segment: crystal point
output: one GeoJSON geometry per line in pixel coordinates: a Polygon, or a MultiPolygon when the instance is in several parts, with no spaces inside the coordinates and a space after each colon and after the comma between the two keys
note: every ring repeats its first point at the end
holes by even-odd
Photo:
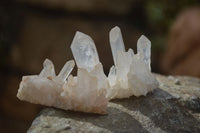
{"type": "Polygon", "coordinates": [[[120,51],[125,52],[125,49],[123,40],[120,28],[116,26],[113,28],[112,28],[109,34],[109,38],[112,52],[113,57],[115,65],[116,65],[117,61],[116,62],[117,58],[117,52],[120,51]]]}
{"type": "Polygon", "coordinates": [[[134,55],[134,53],[133,49],[129,48],[128,53],[130,56],[131,57],[135,56],[134,55]]]}
{"type": "Polygon", "coordinates": [[[80,68],[84,68],[88,70],[91,70],[95,65],[99,63],[99,59],[95,44],[94,45],[94,41],[89,36],[85,34],[80,32],[76,32],[75,36],[72,42],[71,47],[72,52],[78,67],[80,68]]]}
{"type": "Polygon", "coordinates": [[[54,66],[51,60],[47,59],[45,59],[45,61],[43,63],[43,67],[44,67],[40,74],[39,75],[39,76],[44,77],[55,77],[55,73],[54,66]]]}
{"type": "Polygon", "coordinates": [[[66,63],[58,75],[59,78],[64,81],[66,80],[73,69],[75,64],[74,61],[75,60],[71,60],[67,62],[66,63]]]}
{"type": "Polygon", "coordinates": [[[151,43],[149,39],[143,35],[138,39],[137,44],[137,51],[138,53],[143,55],[144,56],[144,60],[147,65],[148,65],[150,71],[151,69],[150,65],[151,61],[150,59],[151,51],[151,43]]]}

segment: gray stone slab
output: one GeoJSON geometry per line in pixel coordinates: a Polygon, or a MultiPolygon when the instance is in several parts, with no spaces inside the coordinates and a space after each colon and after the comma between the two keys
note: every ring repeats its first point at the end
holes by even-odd
{"type": "Polygon", "coordinates": [[[163,132],[172,133],[176,132],[181,133],[199,133],[200,131],[200,79],[188,77],[170,76],[164,76],[155,74],[157,79],[158,79],[160,86],[151,93],[146,96],[138,97],[133,96],[129,98],[123,99],[119,99],[113,100],[109,102],[107,110],[108,114],[106,115],[101,115],[78,112],[70,111],[66,111],[58,109],[52,108],[44,108],[37,117],[36,117],[28,131],[28,133],[47,132],[57,133],[86,132],[118,132],[149,133],[161,133],[163,132]]]}

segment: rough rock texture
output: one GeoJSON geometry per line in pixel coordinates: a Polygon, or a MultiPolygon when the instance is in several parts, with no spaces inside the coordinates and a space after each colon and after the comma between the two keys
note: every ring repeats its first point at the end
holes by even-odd
{"type": "Polygon", "coordinates": [[[100,115],[77,112],[69,111],[65,111],[57,109],[51,108],[44,108],[41,112],[33,122],[31,126],[28,131],[28,133],[47,132],[111,132],[130,132],[145,133],[149,132],[156,133],[168,132],[171,133],[178,132],[183,133],[187,132],[198,133],[200,132],[200,79],[188,77],[179,77],[169,76],[167,77],[159,75],[155,75],[160,84],[159,88],[155,89],[152,93],[149,93],[146,97],[142,97],[136,98],[135,96],[126,99],[122,99],[114,100],[110,102],[107,109],[108,113],[107,115],[100,115]]]}

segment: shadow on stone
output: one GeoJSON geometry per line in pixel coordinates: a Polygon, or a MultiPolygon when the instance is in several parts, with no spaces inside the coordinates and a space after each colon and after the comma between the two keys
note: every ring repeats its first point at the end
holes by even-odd
{"type": "Polygon", "coordinates": [[[189,113],[189,110],[184,107],[180,105],[179,100],[174,98],[168,93],[167,92],[160,89],[156,89],[145,97],[140,97],[138,98],[133,96],[129,98],[125,99],[121,99],[113,100],[114,103],[119,104],[130,110],[135,111],[139,111],[144,115],[151,119],[155,124],[156,126],[161,128],[163,130],[169,132],[182,132],[180,133],[186,132],[199,133],[200,131],[200,122],[189,113]]]}
{"type": "Polygon", "coordinates": [[[199,101],[200,93],[200,80],[187,77],[179,77],[156,75],[159,82],[159,88],[155,89],[152,93],[150,93],[146,96],[137,97],[133,96],[129,98],[121,99],[116,99],[109,102],[107,110],[109,114],[105,115],[101,115],[78,112],[59,110],[61,109],[47,108],[43,109],[34,121],[28,131],[30,133],[51,131],[51,132],[64,129],[69,128],[64,131],[71,132],[76,132],[80,131],[85,132],[130,132],[143,133],[148,132],[157,133],[161,133],[165,132],[170,133],[200,133],[200,99],[199,101]],[[176,81],[180,81],[180,84],[176,85],[176,81]],[[45,128],[46,126],[50,127],[49,129],[45,128]]]}
{"type": "Polygon", "coordinates": [[[112,132],[131,132],[144,133],[148,133],[148,131],[143,128],[139,122],[131,117],[130,115],[123,112],[117,109],[108,107],[108,114],[106,115],[102,115],[86,113],[70,111],[64,111],[57,109],[48,108],[42,111],[40,114],[44,116],[51,116],[63,118],[68,118],[79,121],[84,122],[88,122],[94,124],[94,125],[108,130],[112,132]]]}

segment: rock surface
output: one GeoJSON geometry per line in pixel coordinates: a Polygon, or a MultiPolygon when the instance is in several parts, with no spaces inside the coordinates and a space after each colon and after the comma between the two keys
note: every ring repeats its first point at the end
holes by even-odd
{"type": "Polygon", "coordinates": [[[187,132],[198,133],[200,132],[200,79],[188,77],[168,76],[168,77],[156,74],[156,77],[159,82],[159,88],[155,89],[152,93],[149,93],[146,97],[142,96],[138,98],[134,96],[126,99],[119,99],[110,101],[107,109],[108,115],[100,115],[85,113],[69,111],[65,111],[57,109],[51,108],[44,108],[41,112],[33,122],[31,126],[28,131],[28,133],[47,132],[63,132],[61,133],[70,132],[126,132],[149,133],[147,132],[156,133],[168,132],[171,133],[177,132],[183,133],[187,132]]]}

